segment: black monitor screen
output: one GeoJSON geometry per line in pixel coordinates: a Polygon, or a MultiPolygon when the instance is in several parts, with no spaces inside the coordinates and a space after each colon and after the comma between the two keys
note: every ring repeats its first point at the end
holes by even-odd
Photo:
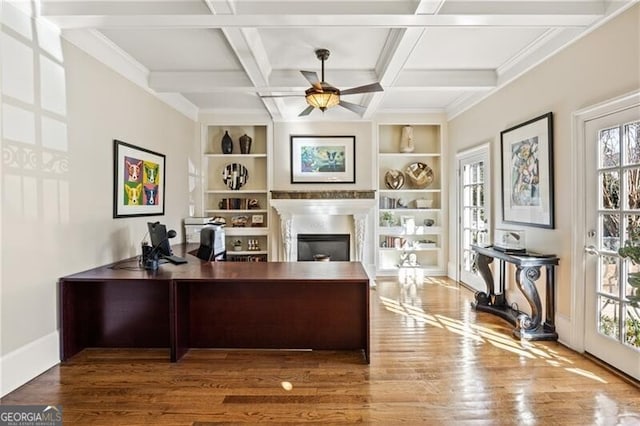
{"type": "Polygon", "coordinates": [[[158,222],[152,223],[148,221],[148,227],[151,244],[154,250],[161,255],[166,256],[172,255],[171,247],[170,247],[168,234],[165,225],[158,222]]]}

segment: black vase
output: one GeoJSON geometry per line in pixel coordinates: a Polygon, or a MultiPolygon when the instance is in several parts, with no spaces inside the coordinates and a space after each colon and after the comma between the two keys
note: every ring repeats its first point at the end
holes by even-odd
{"type": "Polygon", "coordinates": [[[251,148],[252,138],[245,134],[239,138],[240,148],[242,154],[249,154],[251,148]]]}
{"type": "Polygon", "coordinates": [[[225,131],[225,133],[221,141],[221,149],[223,154],[231,154],[233,151],[233,143],[232,139],[228,133],[228,131],[225,131]]]}

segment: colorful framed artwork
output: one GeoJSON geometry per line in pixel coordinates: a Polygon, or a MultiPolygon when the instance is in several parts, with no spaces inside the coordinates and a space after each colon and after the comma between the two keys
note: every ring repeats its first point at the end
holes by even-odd
{"type": "Polygon", "coordinates": [[[114,140],[114,191],[113,218],[141,216],[163,215],[165,200],[165,155],[126,143],[118,140],[114,140]]]}
{"type": "Polygon", "coordinates": [[[552,113],[550,112],[510,128],[501,132],[502,186],[503,190],[502,203],[503,222],[543,228],[554,228],[553,131],[553,120],[552,113]]]}
{"type": "Polygon", "coordinates": [[[290,154],[291,184],[308,183],[355,183],[355,136],[309,136],[291,135],[290,140],[290,154]]]}

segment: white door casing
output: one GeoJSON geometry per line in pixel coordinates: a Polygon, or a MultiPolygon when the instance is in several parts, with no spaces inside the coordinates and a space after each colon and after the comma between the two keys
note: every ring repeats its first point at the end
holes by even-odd
{"type": "MultiPolygon", "coordinates": [[[[575,219],[573,233],[572,325],[568,345],[579,351],[586,351],[636,378],[640,378],[640,351],[624,342],[623,323],[625,301],[624,294],[626,285],[625,262],[618,259],[616,250],[625,238],[624,216],[634,212],[625,208],[624,192],[620,193],[618,208],[612,208],[610,203],[604,201],[601,178],[619,179],[621,188],[624,182],[623,173],[630,168],[621,161],[605,162],[599,147],[605,146],[601,135],[608,135],[603,129],[617,128],[625,123],[640,120],[640,92],[635,92],[574,113],[573,144],[576,155],[572,163],[575,199],[572,207],[575,219]],[[617,332],[611,330],[611,323],[618,323],[617,339],[612,336],[617,332]]],[[[624,142],[621,136],[620,143],[624,142]]]]}
{"type": "Polygon", "coordinates": [[[457,229],[457,280],[462,282],[480,291],[486,291],[485,283],[475,270],[475,253],[470,250],[470,244],[487,244],[490,240],[491,221],[490,178],[490,143],[481,145],[461,152],[456,155],[458,172],[457,199],[458,220],[457,229]]]}

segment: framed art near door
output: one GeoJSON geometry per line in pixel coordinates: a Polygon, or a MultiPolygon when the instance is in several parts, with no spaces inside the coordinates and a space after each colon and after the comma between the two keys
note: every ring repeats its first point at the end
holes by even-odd
{"type": "Polygon", "coordinates": [[[553,133],[552,113],[550,112],[505,130],[501,132],[502,183],[503,191],[502,204],[503,222],[545,228],[554,228],[553,133]]]}
{"type": "Polygon", "coordinates": [[[114,183],[113,206],[113,218],[141,216],[163,215],[165,199],[164,192],[165,184],[165,155],[126,143],[118,140],[114,140],[114,183]]]}

